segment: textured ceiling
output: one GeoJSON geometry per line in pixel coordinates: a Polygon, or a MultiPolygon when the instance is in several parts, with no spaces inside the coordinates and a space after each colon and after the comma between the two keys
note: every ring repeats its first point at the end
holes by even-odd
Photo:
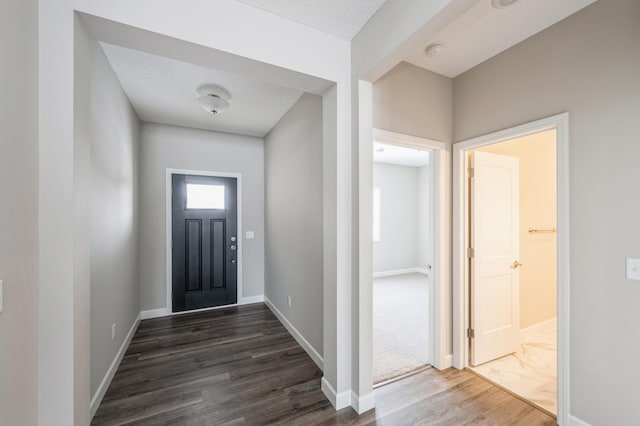
{"type": "Polygon", "coordinates": [[[422,47],[408,58],[407,62],[449,77],[453,78],[505,50],[543,30],[594,2],[596,0],[522,0],[509,8],[499,9],[492,7],[491,0],[480,0],[440,32],[425,42],[422,47]],[[444,45],[442,53],[435,57],[428,57],[425,52],[426,47],[435,43],[444,45]]]}
{"type": "Polygon", "coordinates": [[[386,0],[237,0],[244,3],[318,30],[346,40],[351,40],[384,3],[386,0]]]}
{"type": "Polygon", "coordinates": [[[247,78],[217,70],[104,43],[101,43],[110,63],[139,118],[143,121],[255,136],[262,137],[271,130],[274,126],[299,98],[302,92],[247,78]],[[215,116],[203,110],[198,103],[196,89],[203,84],[214,84],[222,86],[231,93],[230,108],[225,112],[215,116]]]}

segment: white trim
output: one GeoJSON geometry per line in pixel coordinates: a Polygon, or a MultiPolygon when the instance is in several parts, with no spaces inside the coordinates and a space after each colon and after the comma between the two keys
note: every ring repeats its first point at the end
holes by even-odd
{"type": "Polygon", "coordinates": [[[324,362],[323,358],[315,349],[304,337],[275,306],[266,296],[264,302],[268,308],[269,308],[298,343],[322,371],[324,371],[324,362]]]}
{"type": "Polygon", "coordinates": [[[398,145],[410,148],[422,149],[426,148],[431,149],[444,149],[445,145],[443,142],[391,131],[374,128],[372,130],[373,140],[382,143],[394,145],[398,145]]]}
{"type": "Polygon", "coordinates": [[[373,278],[378,278],[392,276],[408,274],[413,273],[418,273],[422,274],[429,275],[429,271],[424,268],[413,267],[415,268],[408,268],[395,270],[376,272],[373,273],[373,278]]]}
{"type": "Polygon", "coordinates": [[[243,297],[239,298],[239,300],[238,305],[242,305],[260,303],[264,302],[265,298],[264,295],[259,295],[255,296],[243,297]]]}
{"type": "Polygon", "coordinates": [[[168,316],[171,315],[171,314],[167,308],[160,308],[158,309],[157,309],[141,311],[140,315],[142,320],[168,316]]]}
{"type": "Polygon", "coordinates": [[[351,394],[351,405],[356,412],[360,415],[374,408],[375,408],[375,397],[373,392],[371,392],[366,395],[359,397],[356,393],[352,391],[351,394]]]}
{"type": "Polygon", "coordinates": [[[335,390],[327,380],[325,377],[322,377],[321,384],[321,389],[329,401],[337,411],[338,410],[351,406],[351,391],[349,390],[344,391],[339,394],[337,394],[335,390]]]}
{"type": "Polygon", "coordinates": [[[557,322],[557,317],[553,317],[553,318],[534,324],[520,329],[520,333],[527,333],[534,332],[539,328],[543,328],[553,322],[557,322]]]}
{"type": "MultiPolygon", "coordinates": [[[[236,300],[240,301],[242,297],[242,292],[243,276],[242,272],[243,266],[243,243],[242,210],[242,173],[236,173],[179,169],[167,168],[166,172],[165,207],[166,225],[165,229],[166,235],[166,252],[165,256],[166,266],[166,308],[168,314],[172,314],[172,250],[171,242],[172,238],[172,181],[171,176],[174,174],[179,174],[200,176],[225,177],[236,178],[237,182],[237,235],[238,245],[237,252],[237,293],[236,300]]],[[[235,306],[233,305],[224,305],[227,306],[235,306]]]]}
{"type": "Polygon", "coordinates": [[[439,370],[443,370],[449,368],[453,366],[453,354],[449,354],[444,357],[443,362],[439,369],[439,370]]]}
{"type": "Polygon", "coordinates": [[[569,420],[568,425],[571,426],[591,426],[591,424],[587,423],[587,422],[576,417],[570,414],[569,415],[569,420]]]}
{"type": "Polygon", "coordinates": [[[122,343],[111,364],[92,398],[90,402],[90,419],[92,419],[97,411],[107,390],[108,389],[115,374],[123,358],[125,353],[140,322],[141,318],[141,314],[138,314],[128,333],[122,343]]]}
{"type": "Polygon", "coordinates": [[[217,310],[226,308],[258,303],[264,302],[264,295],[259,295],[257,296],[253,296],[241,298],[238,303],[234,304],[223,305],[205,308],[176,312],[171,312],[166,308],[162,308],[143,311],[141,313],[141,319],[150,319],[169,316],[180,315],[217,310]]]}
{"type": "Polygon", "coordinates": [[[569,425],[570,382],[569,378],[570,346],[569,330],[570,304],[569,221],[569,116],[567,112],[557,115],[461,142],[453,145],[453,319],[453,367],[462,368],[468,365],[466,329],[468,322],[468,298],[465,284],[468,276],[465,252],[467,245],[468,226],[466,204],[466,160],[465,155],[467,151],[500,142],[552,129],[557,129],[557,202],[558,280],[557,284],[558,302],[558,424],[569,425]]]}

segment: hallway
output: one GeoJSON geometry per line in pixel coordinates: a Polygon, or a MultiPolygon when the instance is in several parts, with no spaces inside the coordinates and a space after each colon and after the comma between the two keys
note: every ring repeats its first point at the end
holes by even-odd
{"type": "Polygon", "coordinates": [[[249,305],[142,321],[93,421],[92,425],[167,425],[184,424],[188,425],[339,424],[391,424],[395,425],[428,424],[458,425],[463,423],[503,425],[554,425],[554,419],[469,372],[450,369],[442,372],[432,369],[376,390],[377,408],[359,416],[350,408],[336,412],[320,390],[321,372],[264,304],[249,305]]]}

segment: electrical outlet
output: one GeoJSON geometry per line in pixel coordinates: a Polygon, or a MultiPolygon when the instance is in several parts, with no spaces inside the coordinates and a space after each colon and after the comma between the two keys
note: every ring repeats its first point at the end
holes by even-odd
{"type": "Polygon", "coordinates": [[[626,258],[626,275],[627,279],[636,280],[640,280],[640,259],[626,258]]]}
{"type": "Polygon", "coordinates": [[[113,323],[111,329],[111,336],[112,340],[115,340],[116,332],[116,323],[113,323]]]}
{"type": "Polygon", "coordinates": [[[292,300],[291,296],[287,296],[287,302],[289,307],[293,306],[292,305],[292,300]]]}

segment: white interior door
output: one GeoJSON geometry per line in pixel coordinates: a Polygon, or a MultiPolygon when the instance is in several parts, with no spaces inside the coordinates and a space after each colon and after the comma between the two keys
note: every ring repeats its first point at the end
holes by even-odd
{"type": "Polygon", "coordinates": [[[471,166],[473,170],[470,187],[470,245],[473,249],[470,265],[470,326],[472,331],[471,346],[471,364],[475,366],[517,351],[519,344],[519,167],[518,158],[482,152],[474,151],[471,157],[471,166]]]}

